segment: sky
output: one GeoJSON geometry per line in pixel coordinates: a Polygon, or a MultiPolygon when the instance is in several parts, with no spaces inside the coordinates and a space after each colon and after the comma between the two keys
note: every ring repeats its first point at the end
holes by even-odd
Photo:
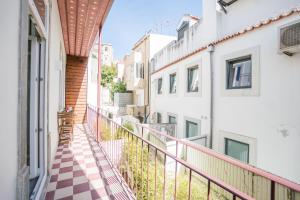
{"type": "Polygon", "coordinates": [[[147,32],[151,30],[154,33],[172,35],[176,36],[176,28],[180,21],[181,17],[185,14],[190,14],[196,16],[201,16],[202,12],[201,3],[202,0],[114,0],[114,2],[110,12],[105,22],[102,32],[102,43],[110,43],[113,45],[114,53],[114,57],[118,59],[122,59],[124,55],[128,54],[135,43],[147,32]]]}

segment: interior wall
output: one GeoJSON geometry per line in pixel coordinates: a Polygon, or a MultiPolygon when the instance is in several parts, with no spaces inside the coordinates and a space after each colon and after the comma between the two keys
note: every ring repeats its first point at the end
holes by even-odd
{"type": "Polygon", "coordinates": [[[69,56],[67,57],[66,76],[66,107],[72,107],[74,111],[75,115],[75,123],[85,123],[87,115],[86,111],[87,105],[87,71],[88,57],[83,57],[69,56]]]}

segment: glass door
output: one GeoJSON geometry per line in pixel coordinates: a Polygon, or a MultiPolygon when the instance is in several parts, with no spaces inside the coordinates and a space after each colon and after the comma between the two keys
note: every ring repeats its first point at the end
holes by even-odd
{"type": "Polygon", "coordinates": [[[39,184],[41,180],[40,177],[42,177],[45,172],[44,156],[45,150],[45,145],[44,138],[45,140],[44,121],[44,114],[45,108],[44,104],[45,96],[45,84],[44,80],[45,72],[45,64],[44,60],[45,50],[45,41],[39,35],[31,19],[30,18],[29,29],[28,54],[28,123],[28,144],[27,151],[28,159],[27,159],[29,167],[30,172],[29,176],[30,180],[29,186],[31,199],[33,198],[38,189],[39,184]]]}

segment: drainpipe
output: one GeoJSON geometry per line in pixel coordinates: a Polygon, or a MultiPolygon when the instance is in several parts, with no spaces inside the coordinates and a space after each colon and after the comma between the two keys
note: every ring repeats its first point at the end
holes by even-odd
{"type": "Polygon", "coordinates": [[[210,73],[210,135],[209,146],[212,150],[213,146],[213,136],[214,118],[213,116],[214,112],[214,68],[213,61],[214,45],[210,44],[208,47],[209,56],[210,60],[210,67],[209,65],[210,73]]]}
{"type": "Polygon", "coordinates": [[[97,136],[97,141],[100,141],[98,140],[99,132],[99,118],[98,114],[100,113],[100,87],[102,75],[101,72],[102,63],[101,62],[101,28],[103,27],[100,27],[99,30],[98,47],[98,68],[97,85],[97,121],[96,119],[97,123],[97,129],[96,127],[97,136]]]}

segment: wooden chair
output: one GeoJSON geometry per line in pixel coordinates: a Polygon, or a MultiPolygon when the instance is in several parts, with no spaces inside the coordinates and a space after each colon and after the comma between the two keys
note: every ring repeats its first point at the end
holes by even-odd
{"type": "Polygon", "coordinates": [[[73,140],[73,135],[74,117],[74,113],[73,111],[69,112],[64,111],[62,112],[58,112],[57,115],[58,127],[59,139],[59,143],[68,143],[68,142],[73,140]]]}

